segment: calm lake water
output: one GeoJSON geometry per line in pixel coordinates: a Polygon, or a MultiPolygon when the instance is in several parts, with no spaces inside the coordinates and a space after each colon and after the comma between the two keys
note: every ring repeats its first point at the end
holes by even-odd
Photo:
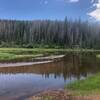
{"type": "Polygon", "coordinates": [[[64,88],[65,83],[66,84],[69,84],[74,81],[77,80],[79,80],[88,77],[88,76],[96,73],[100,71],[100,59],[98,59],[96,58],[96,54],[92,53],[86,53],[80,54],[68,53],[70,54],[66,54],[66,56],[60,60],[44,64],[41,64],[29,66],[12,67],[8,67],[0,68],[0,100],[22,100],[42,91],[50,89],[55,89],[64,88]]]}

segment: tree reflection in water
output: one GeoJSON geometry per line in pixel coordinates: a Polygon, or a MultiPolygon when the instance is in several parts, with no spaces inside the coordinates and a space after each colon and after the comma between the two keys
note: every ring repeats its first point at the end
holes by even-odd
{"type": "Polygon", "coordinates": [[[90,53],[77,54],[71,53],[72,54],[67,54],[62,60],[49,63],[45,64],[41,64],[29,66],[12,67],[10,67],[0,68],[0,73],[3,74],[15,74],[19,73],[23,74],[25,73],[29,74],[27,73],[32,73],[41,75],[46,78],[49,78],[50,75],[53,75],[55,79],[58,78],[63,77],[64,79],[65,80],[69,78],[69,79],[74,78],[80,79],[82,77],[86,77],[91,74],[98,73],[96,72],[100,71],[100,66],[99,68],[100,64],[98,60],[97,60],[94,54],[90,53]]]}

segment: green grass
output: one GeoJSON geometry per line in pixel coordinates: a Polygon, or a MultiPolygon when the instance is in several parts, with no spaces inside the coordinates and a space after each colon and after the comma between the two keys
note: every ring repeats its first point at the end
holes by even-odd
{"type": "Polygon", "coordinates": [[[11,59],[13,59],[15,55],[14,54],[4,53],[0,53],[0,60],[11,59]]]}
{"type": "Polygon", "coordinates": [[[72,83],[65,86],[65,89],[69,89],[73,91],[77,94],[89,94],[94,93],[92,94],[97,93],[99,92],[100,94],[100,73],[99,73],[95,75],[94,75],[82,80],[76,81],[72,83]]]}
{"type": "Polygon", "coordinates": [[[95,56],[98,58],[100,58],[100,54],[95,56]]]}
{"type": "MultiPolygon", "coordinates": [[[[62,49],[53,49],[49,48],[51,49],[38,48],[31,49],[23,48],[0,48],[0,53],[7,53],[20,54],[34,54],[38,53],[36,54],[41,53],[50,53],[61,52],[66,51],[68,50],[62,49]]],[[[70,51],[69,49],[68,51],[70,51]]]]}
{"type": "Polygon", "coordinates": [[[16,54],[25,53],[23,54],[28,53],[39,53],[50,52],[48,53],[52,52],[50,53],[55,52],[74,52],[72,51],[77,52],[100,52],[100,50],[88,49],[57,49],[51,48],[47,49],[43,48],[35,48],[31,49],[23,48],[0,48],[0,53],[12,53],[16,54]]]}
{"type": "Polygon", "coordinates": [[[65,50],[61,49],[51,49],[37,48],[32,49],[22,48],[0,48],[0,61],[5,61],[17,59],[30,58],[37,57],[45,55],[43,54],[50,55],[58,52],[62,52],[65,50]]]}
{"type": "Polygon", "coordinates": [[[30,49],[26,48],[0,48],[0,61],[2,61],[3,59],[3,61],[15,59],[24,58],[31,58],[39,56],[41,56],[41,54],[50,54],[48,55],[53,54],[58,54],[60,52],[99,52],[100,50],[86,49],[59,49],[47,48],[49,49],[43,48],[34,48],[30,49]]]}
{"type": "Polygon", "coordinates": [[[6,61],[10,60],[19,59],[28,58],[32,58],[42,56],[41,54],[33,54],[27,55],[29,54],[25,55],[17,55],[10,53],[0,53],[0,59],[1,61],[5,61],[8,60],[6,61]]]}

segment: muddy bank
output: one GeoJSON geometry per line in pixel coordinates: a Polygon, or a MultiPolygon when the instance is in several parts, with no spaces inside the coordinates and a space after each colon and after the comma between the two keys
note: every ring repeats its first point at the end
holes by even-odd
{"type": "Polygon", "coordinates": [[[43,64],[52,62],[54,61],[43,61],[39,62],[27,62],[15,63],[0,63],[0,67],[14,67],[25,66],[29,66],[39,64],[43,64]]]}
{"type": "Polygon", "coordinates": [[[52,55],[52,56],[40,57],[34,58],[37,60],[51,60],[63,58],[65,55],[52,55]]]}
{"type": "Polygon", "coordinates": [[[73,93],[68,91],[62,90],[48,90],[50,91],[46,91],[44,92],[29,98],[28,100],[100,100],[100,95],[95,95],[81,96],[76,96],[72,94],[73,93]]]}

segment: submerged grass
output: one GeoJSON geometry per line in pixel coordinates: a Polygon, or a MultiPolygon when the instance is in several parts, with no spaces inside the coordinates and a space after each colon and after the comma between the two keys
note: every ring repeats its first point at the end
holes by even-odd
{"type": "Polygon", "coordinates": [[[75,94],[81,94],[82,95],[86,94],[90,94],[94,93],[92,94],[99,93],[100,93],[100,73],[97,74],[92,76],[91,76],[85,79],[76,81],[72,83],[65,86],[65,89],[69,89],[75,92],[75,94]]]}

